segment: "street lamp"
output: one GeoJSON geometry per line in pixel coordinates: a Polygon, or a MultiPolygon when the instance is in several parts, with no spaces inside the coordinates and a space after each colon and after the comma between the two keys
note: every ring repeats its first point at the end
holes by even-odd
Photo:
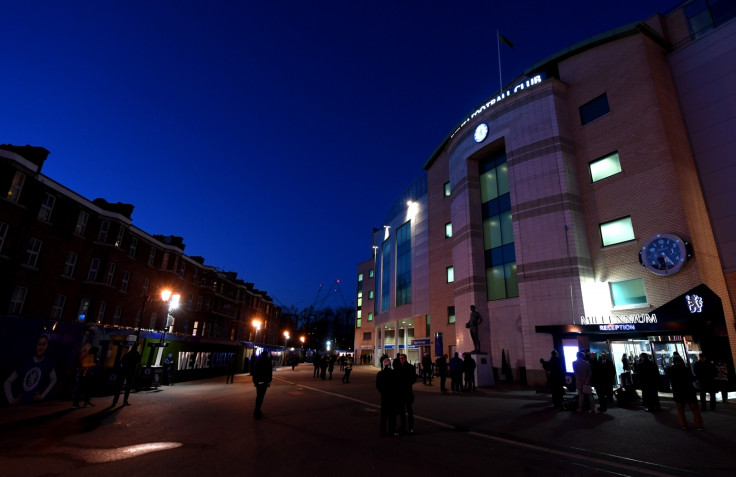
{"type": "Polygon", "coordinates": [[[283,336],[284,334],[285,340],[285,345],[283,346],[287,347],[288,340],[290,339],[290,335],[288,331],[284,331],[283,336]]]}
{"type": "Polygon", "coordinates": [[[179,307],[180,295],[178,294],[173,294],[169,289],[164,289],[161,293],[161,297],[163,302],[165,306],[168,305],[166,309],[166,314],[163,333],[161,341],[164,342],[165,340],[165,335],[168,329],[170,333],[172,328],[173,330],[174,319],[170,312],[179,307]]]}
{"type": "Polygon", "coordinates": [[[261,325],[261,321],[257,319],[254,319],[252,322],[252,327],[253,325],[255,331],[254,338],[254,344],[257,339],[258,332],[260,331],[261,325]]]}

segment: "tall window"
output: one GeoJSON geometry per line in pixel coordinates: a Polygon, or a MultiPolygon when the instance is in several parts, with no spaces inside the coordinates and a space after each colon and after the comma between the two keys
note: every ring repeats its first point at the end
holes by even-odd
{"type": "Polygon", "coordinates": [[[631,216],[600,224],[600,230],[603,246],[607,246],[632,240],[635,238],[631,216]]]}
{"type": "Polygon", "coordinates": [[[27,296],[28,288],[20,286],[16,286],[13,291],[10,299],[8,311],[9,315],[18,315],[22,314],[24,304],[27,296]]]}
{"type": "Polygon", "coordinates": [[[448,324],[453,324],[456,322],[455,307],[453,306],[448,306],[447,309],[448,320],[448,324]]]}
{"type": "Polygon", "coordinates": [[[607,100],[607,96],[605,93],[579,107],[580,116],[582,125],[585,125],[609,113],[610,111],[609,105],[607,100]]]}
{"type": "Polygon", "coordinates": [[[512,221],[510,191],[506,155],[504,151],[500,151],[481,162],[479,166],[480,176],[486,275],[487,293],[488,300],[497,300],[519,296],[512,221]]]}
{"type": "Polygon", "coordinates": [[[111,262],[109,265],[108,273],[107,277],[106,282],[107,285],[112,286],[114,280],[114,276],[116,271],[116,263],[111,262]]]}
{"type": "Polygon", "coordinates": [[[9,226],[8,224],[4,222],[0,222],[0,253],[2,253],[4,244],[7,237],[7,234],[9,230],[9,226]]]}
{"type": "Polygon", "coordinates": [[[396,306],[399,306],[411,303],[411,220],[397,229],[397,247],[396,280],[396,306]]]}
{"type": "Polygon", "coordinates": [[[25,180],[25,176],[23,173],[16,171],[9,189],[7,195],[7,200],[14,202],[19,202],[20,197],[25,180]]]}
{"type": "Polygon", "coordinates": [[[183,278],[185,273],[186,265],[186,263],[183,259],[180,264],[179,273],[179,278],[183,278]]]}
{"type": "Polygon", "coordinates": [[[108,235],[110,226],[110,222],[108,221],[102,221],[101,223],[99,232],[98,237],[98,241],[101,242],[106,242],[107,240],[108,235]]]}
{"type": "Polygon", "coordinates": [[[149,253],[148,264],[149,266],[153,266],[154,264],[156,254],[156,250],[155,247],[152,246],[149,253]]]}
{"type": "Polygon", "coordinates": [[[78,258],[78,254],[73,251],[68,251],[62,275],[66,277],[72,278],[73,277],[78,258]]]}
{"type": "Polygon", "coordinates": [[[89,218],[89,214],[84,210],[80,210],[77,218],[77,222],[75,228],[75,233],[79,235],[84,236],[89,218]]]}
{"type": "Polygon", "coordinates": [[[619,156],[617,152],[615,152],[593,161],[589,163],[589,166],[592,182],[596,182],[619,173],[622,171],[619,156]]]}
{"type": "Polygon", "coordinates": [[[445,224],[445,238],[451,238],[453,233],[452,224],[451,222],[445,224]]]}
{"type": "Polygon", "coordinates": [[[51,312],[51,318],[58,320],[62,318],[63,314],[63,310],[65,305],[66,300],[66,296],[61,294],[57,294],[54,301],[51,312]]]}
{"type": "Polygon", "coordinates": [[[128,253],[129,258],[135,258],[138,244],[138,238],[136,237],[131,237],[128,253]]]}
{"type": "Polygon", "coordinates": [[[148,278],[144,278],[143,281],[141,289],[141,297],[146,297],[148,294],[150,281],[148,278]]]}
{"type": "Polygon", "coordinates": [[[24,265],[34,268],[36,268],[42,244],[41,240],[32,237],[29,241],[28,247],[24,259],[24,265]]]}
{"type": "Polygon", "coordinates": [[[100,259],[96,258],[93,258],[90,263],[90,267],[89,268],[87,277],[87,281],[92,281],[92,282],[96,281],[97,277],[97,275],[100,265],[100,259]]]}
{"type": "Polygon", "coordinates": [[[114,310],[113,321],[113,325],[118,326],[120,325],[122,314],[123,309],[121,305],[117,305],[114,310]]]}
{"type": "Polygon", "coordinates": [[[104,323],[104,317],[106,310],[107,302],[103,301],[101,301],[98,310],[97,318],[96,319],[97,323],[104,323]]]}
{"type": "Polygon", "coordinates": [[[445,183],[444,184],[444,195],[445,197],[449,197],[451,194],[451,186],[449,181],[445,183]]]}
{"type": "Polygon", "coordinates": [[[453,283],[454,281],[454,268],[455,267],[451,266],[446,268],[446,282],[449,283],[453,283]]]}
{"type": "Polygon", "coordinates": [[[373,313],[371,312],[369,312],[367,318],[368,322],[372,322],[373,320],[373,313]]]}
{"type": "Polygon", "coordinates": [[[391,263],[390,256],[391,251],[390,238],[384,241],[382,248],[381,293],[381,311],[385,311],[389,309],[390,305],[390,267],[391,263]]]}
{"type": "Polygon", "coordinates": [[[124,293],[127,293],[129,285],[130,277],[130,271],[126,270],[127,271],[124,271],[122,275],[120,287],[120,291],[124,293]]]}
{"type": "Polygon", "coordinates": [[[167,270],[170,254],[169,252],[164,252],[163,254],[161,268],[163,270],[167,270]]]}
{"type": "Polygon", "coordinates": [[[56,198],[49,193],[45,193],[41,206],[39,210],[38,218],[44,221],[50,221],[51,216],[55,202],[56,198]]]}

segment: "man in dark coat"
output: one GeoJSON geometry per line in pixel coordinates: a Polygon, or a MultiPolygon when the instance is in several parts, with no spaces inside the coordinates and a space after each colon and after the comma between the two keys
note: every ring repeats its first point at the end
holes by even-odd
{"type": "Polygon", "coordinates": [[[398,393],[400,424],[399,433],[403,433],[414,434],[414,423],[413,404],[414,400],[413,385],[416,381],[417,377],[416,372],[416,367],[407,361],[407,355],[403,353],[399,355],[400,364],[397,370],[399,379],[399,395],[398,393]]]}
{"type": "Polygon", "coordinates": [[[562,363],[556,350],[552,350],[549,361],[545,361],[540,358],[540,362],[547,373],[547,384],[552,394],[553,406],[555,410],[560,410],[562,407],[565,390],[565,378],[562,363]]]}
{"type": "Polygon", "coordinates": [[[391,368],[391,359],[385,356],[382,360],[382,370],[378,372],[376,379],[376,387],[380,394],[380,401],[381,405],[380,412],[380,432],[382,436],[389,436],[394,437],[399,435],[396,432],[396,417],[398,410],[398,385],[397,372],[391,368]]]}
{"type": "Polygon", "coordinates": [[[442,393],[447,392],[446,385],[446,381],[448,370],[448,366],[447,355],[445,354],[436,359],[436,364],[437,368],[440,379],[440,387],[442,393]]]}
{"type": "Polygon", "coordinates": [[[425,352],[422,362],[423,378],[423,384],[427,385],[432,385],[432,380],[433,374],[431,357],[429,352],[425,352]]]}
{"type": "Polygon", "coordinates": [[[698,361],[693,365],[693,370],[699,384],[701,410],[706,411],[706,399],[707,395],[710,395],[710,410],[715,412],[716,402],[715,380],[717,373],[717,369],[713,362],[709,361],[704,353],[701,353],[698,361]]]}
{"type": "Polygon", "coordinates": [[[137,349],[137,345],[134,345],[123,357],[119,364],[119,370],[117,377],[116,390],[111,407],[113,407],[117,404],[123,386],[125,387],[124,396],[124,405],[126,406],[130,405],[128,400],[131,388],[133,384],[138,366],[140,364],[141,356],[137,349]]]}
{"type": "Polygon", "coordinates": [[[608,359],[606,351],[602,351],[599,360],[591,362],[592,368],[592,383],[599,398],[599,412],[607,412],[607,404],[613,395],[613,386],[616,373],[614,363],[608,359]]]}
{"type": "Polygon", "coordinates": [[[702,416],[699,409],[697,396],[693,384],[696,378],[685,364],[681,356],[676,355],[672,357],[673,365],[667,368],[667,375],[670,380],[674,400],[677,412],[678,420],[683,430],[687,430],[687,423],[684,411],[686,404],[692,410],[695,425],[698,430],[703,430],[703,423],[702,416]]]}
{"type": "Polygon", "coordinates": [[[254,419],[261,419],[263,416],[261,409],[266,392],[272,380],[272,362],[268,351],[263,351],[256,361],[252,371],[252,378],[257,391],[254,414],[254,419]]]}
{"type": "Polygon", "coordinates": [[[658,392],[659,388],[660,376],[658,367],[649,357],[646,353],[641,353],[638,368],[639,383],[642,391],[642,399],[645,409],[650,412],[654,412],[661,411],[658,392]]]}
{"type": "Polygon", "coordinates": [[[451,377],[451,389],[453,393],[460,392],[462,385],[463,361],[459,356],[459,352],[455,352],[454,357],[450,359],[449,364],[450,371],[451,377]]]}

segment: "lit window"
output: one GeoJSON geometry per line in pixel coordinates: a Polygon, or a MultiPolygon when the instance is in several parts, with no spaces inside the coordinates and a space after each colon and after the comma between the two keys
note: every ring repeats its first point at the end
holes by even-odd
{"type": "Polygon", "coordinates": [[[597,97],[580,107],[579,109],[581,121],[581,125],[585,125],[609,113],[610,109],[605,92],[604,94],[597,97]]]}
{"type": "Polygon", "coordinates": [[[611,295],[612,303],[614,307],[627,307],[647,304],[647,300],[642,278],[637,278],[623,281],[609,283],[611,295]]]}
{"type": "Polygon", "coordinates": [[[451,194],[451,186],[449,181],[444,184],[444,195],[445,197],[449,197],[451,194]]]}
{"type": "Polygon", "coordinates": [[[592,182],[596,182],[619,173],[622,171],[618,152],[615,152],[611,154],[591,162],[589,165],[592,182]]]}
{"type": "Polygon", "coordinates": [[[85,298],[81,300],[80,305],[78,311],[78,320],[81,321],[85,321],[87,317],[89,310],[90,303],[90,299],[85,298]]]}
{"type": "Polygon", "coordinates": [[[446,273],[447,283],[451,283],[454,282],[454,267],[452,266],[446,268],[446,273]]]}
{"type": "Polygon", "coordinates": [[[448,318],[448,322],[449,324],[453,324],[456,322],[455,307],[453,306],[448,306],[447,309],[448,318]]]}
{"type": "Polygon", "coordinates": [[[370,290],[368,293],[368,298],[370,299],[374,299],[374,290],[370,290]]]}
{"type": "Polygon", "coordinates": [[[25,174],[16,171],[14,176],[10,187],[7,194],[7,200],[18,203],[20,198],[21,193],[25,180],[25,174]]]}
{"type": "Polygon", "coordinates": [[[369,272],[369,278],[374,278],[374,271],[372,268],[369,272]]]}
{"type": "Polygon", "coordinates": [[[449,238],[452,237],[452,222],[445,224],[445,238],[449,238]]]}
{"type": "Polygon", "coordinates": [[[635,238],[631,217],[629,216],[606,223],[600,224],[600,229],[603,247],[632,240],[635,238]]]}
{"type": "Polygon", "coordinates": [[[373,320],[373,313],[371,312],[369,312],[367,318],[369,322],[372,322],[373,320]]]}
{"type": "Polygon", "coordinates": [[[356,328],[361,328],[362,324],[362,322],[361,318],[356,318],[356,328]]]}
{"type": "Polygon", "coordinates": [[[123,241],[125,229],[122,225],[120,225],[118,230],[118,234],[114,244],[114,246],[118,248],[122,248],[123,241]]]}
{"type": "Polygon", "coordinates": [[[363,275],[361,272],[358,276],[358,280],[359,282],[363,281],[363,275]]]}

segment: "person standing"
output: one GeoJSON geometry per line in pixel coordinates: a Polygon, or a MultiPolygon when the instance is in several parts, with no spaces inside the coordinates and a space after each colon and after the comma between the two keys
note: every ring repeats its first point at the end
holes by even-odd
{"type": "Polygon", "coordinates": [[[476,391],[475,380],[476,361],[472,358],[471,353],[464,353],[463,367],[464,379],[464,390],[468,392],[472,392],[476,391]]]}
{"type": "Polygon", "coordinates": [[[236,364],[235,355],[236,354],[232,353],[228,359],[228,370],[226,378],[226,384],[233,383],[234,383],[234,376],[236,368],[236,364]]]}
{"type": "Polygon", "coordinates": [[[645,409],[650,412],[656,412],[661,411],[658,392],[660,377],[658,366],[652,361],[646,353],[641,353],[638,368],[639,381],[642,392],[642,399],[645,409]]]}
{"type": "Polygon", "coordinates": [[[329,376],[328,380],[332,380],[335,362],[336,362],[336,355],[332,354],[329,356],[328,365],[328,370],[329,376]]]}
{"type": "Polygon", "coordinates": [[[432,365],[433,365],[430,354],[429,352],[425,352],[422,362],[423,378],[423,384],[432,386],[432,380],[433,374],[432,365]]]}
{"type": "Polygon", "coordinates": [[[602,350],[600,358],[596,362],[591,363],[593,368],[592,373],[593,384],[599,399],[599,406],[598,410],[601,412],[606,412],[608,402],[612,399],[613,393],[613,387],[616,372],[615,367],[612,361],[607,359],[607,352],[602,350]]]}
{"type": "Polygon", "coordinates": [[[699,383],[700,389],[700,402],[702,411],[706,411],[706,401],[707,395],[710,395],[710,410],[715,412],[716,404],[715,379],[717,374],[716,366],[712,362],[708,360],[706,355],[702,351],[698,359],[693,368],[696,377],[699,383]]]}
{"type": "Polygon", "coordinates": [[[470,306],[471,311],[470,318],[466,326],[470,331],[471,337],[474,347],[473,353],[480,353],[479,327],[483,320],[483,319],[479,312],[477,312],[474,304],[470,306]]]}
{"type": "Polygon", "coordinates": [[[689,406],[693,415],[695,425],[698,430],[703,430],[703,422],[695,389],[693,385],[695,378],[689,368],[685,366],[684,361],[681,356],[675,355],[673,358],[673,365],[667,368],[667,376],[669,377],[671,385],[679,422],[683,430],[687,430],[688,428],[684,411],[685,405],[689,406]]]}
{"type": "Polygon", "coordinates": [[[564,369],[562,367],[562,363],[556,350],[552,350],[549,361],[545,361],[540,358],[540,362],[547,374],[547,384],[551,391],[554,411],[562,409],[565,387],[564,369]]]}
{"type": "Polygon", "coordinates": [[[139,364],[140,364],[141,356],[137,349],[137,343],[124,355],[119,364],[119,370],[116,385],[116,390],[113,401],[110,407],[114,407],[117,403],[123,387],[125,388],[123,405],[127,406],[130,405],[129,400],[129,395],[135,379],[135,375],[139,364]]]}
{"type": "Polygon", "coordinates": [[[321,362],[320,356],[318,352],[315,352],[313,356],[313,377],[316,377],[315,378],[320,376],[320,360],[321,362]]]}
{"type": "Polygon", "coordinates": [[[399,391],[398,395],[400,423],[399,433],[403,433],[414,434],[414,422],[413,405],[415,398],[413,392],[413,386],[417,378],[415,366],[407,361],[407,355],[403,353],[399,355],[399,365],[397,370],[399,383],[399,391]]]}
{"type": "Polygon", "coordinates": [[[351,382],[349,380],[353,365],[353,359],[351,355],[347,355],[344,359],[343,370],[344,370],[344,374],[342,380],[343,383],[347,383],[351,382]]]}
{"type": "Polygon", "coordinates": [[[577,410],[578,413],[582,413],[583,411],[585,401],[587,401],[590,407],[590,412],[595,414],[595,405],[592,393],[592,387],[591,383],[592,371],[590,363],[585,360],[585,355],[582,351],[577,353],[577,358],[573,363],[573,368],[575,377],[579,406],[577,410]]]}
{"type": "Polygon", "coordinates": [[[261,409],[265,396],[266,392],[272,381],[272,362],[268,351],[263,351],[255,363],[252,373],[252,379],[256,389],[256,397],[254,413],[254,419],[260,419],[264,416],[261,409]]]}
{"type": "Polygon", "coordinates": [[[47,397],[56,384],[57,378],[53,361],[46,354],[49,344],[49,337],[44,334],[37,339],[34,355],[26,359],[17,370],[13,371],[4,382],[4,392],[9,405],[14,405],[24,403],[28,404],[41,401],[47,397]],[[13,384],[19,377],[21,385],[18,394],[14,395],[13,384]]]}
{"type": "Polygon", "coordinates": [[[377,373],[376,380],[376,387],[380,394],[380,432],[381,436],[388,436],[395,437],[399,435],[396,432],[396,416],[398,412],[398,385],[397,372],[391,368],[391,361],[389,357],[384,356],[381,362],[383,368],[377,373]]]}
{"type": "Polygon", "coordinates": [[[463,362],[459,357],[459,353],[455,351],[454,357],[450,360],[449,365],[451,377],[451,389],[454,394],[461,391],[462,384],[463,362]]]}
{"type": "Polygon", "coordinates": [[[91,403],[91,397],[99,372],[99,360],[97,356],[98,348],[93,345],[82,359],[81,365],[82,369],[81,374],[81,379],[78,393],[73,404],[74,407],[80,407],[79,400],[84,399],[83,406],[86,407],[92,407],[95,405],[91,403]]]}
{"type": "Polygon", "coordinates": [[[446,380],[447,376],[448,368],[447,354],[445,354],[436,359],[436,364],[437,368],[440,379],[440,388],[442,393],[447,392],[446,385],[446,380]]]}

